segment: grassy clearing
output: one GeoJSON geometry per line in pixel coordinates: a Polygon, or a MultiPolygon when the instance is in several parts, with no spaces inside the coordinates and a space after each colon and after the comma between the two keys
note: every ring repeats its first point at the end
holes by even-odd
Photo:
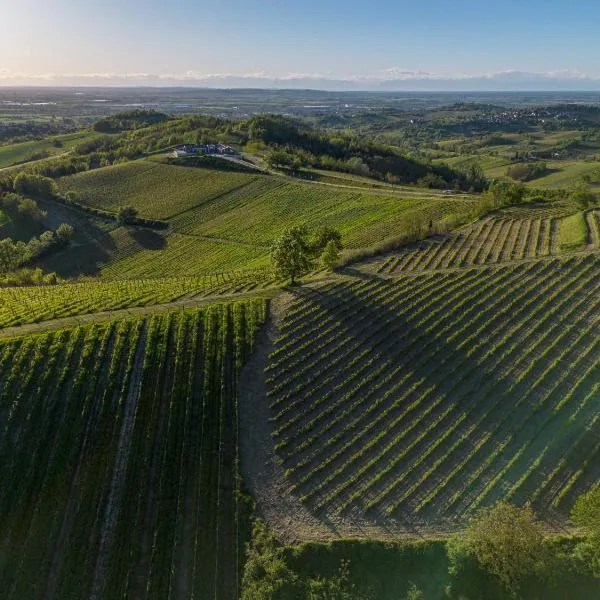
{"type": "Polygon", "coordinates": [[[373,279],[327,284],[298,295],[285,317],[267,373],[276,448],[297,494],[315,511],[358,512],[428,525],[464,518],[481,506],[487,506],[502,498],[521,504],[530,501],[541,514],[565,518],[576,493],[594,481],[599,459],[596,435],[600,417],[597,405],[600,346],[597,317],[599,308],[600,258],[593,254],[566,260],[541,261],[501,267],[409,276],[388,282],[373,279]],[[580,456],[591,457],[582,470],[580,456]]]}
{"type": "Polygon", "coordinates": [[[252,346],[255,332],[265,318],[265,301],[257,300],[130,320],[118,321],[6,340],[0,343],[0,373],[3,383],[0,405],[4,433],[0,441],[0,472],[3,483],[0,490],[0,587],[6,600],[39,599],[41,589],[47,598],[189,597],[233,599],[239,597],[243,544],[248,534],[248,507],[239,494],[236,389],[237,374],[252,346]]]}
{"type": "Polygon", "coordinates": [[[562,251],[570,251],[579,249],[587,245],[589,233],[584,213],[580,212],[563,219],[560,224],[560,247],[562,251]]]}

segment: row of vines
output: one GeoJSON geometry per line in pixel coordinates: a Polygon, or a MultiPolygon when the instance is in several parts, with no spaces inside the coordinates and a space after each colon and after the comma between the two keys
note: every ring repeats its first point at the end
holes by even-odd
{"type": "Polygon", "coordinates": [[[519,503],[534,502],[539,512],[565,518],[575,494],[597,479],[600,460],[598,440],[600,433],[600,257],[591,254],[564,260],[557,259],[486,269],[472,269],[401,277],[393,281],[371,279],[341,281],[298,292],[283,321],[267,373],[276,448],[297,495],[315,511],[353,511],[420,522],[451,522],[501,498],[519,503]]]}
{"type": "Polygon", "coordinates": [[[230,304],[211,305],[201,310],[183,311],[93,325],[7,340],[0,343],[0,478],[0,596],[7,599],[70,598],[237,598],[240,585],[241,548],[248,535],[248,507],[241,492],[238,467],[236,375],[252,348],[255,333],[267,315],[263,299],[230,304]]]}

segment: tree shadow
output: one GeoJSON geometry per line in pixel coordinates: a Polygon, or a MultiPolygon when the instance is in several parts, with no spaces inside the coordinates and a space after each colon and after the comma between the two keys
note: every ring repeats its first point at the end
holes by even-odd
{"type": "Polygon", "coordinates": [[[130,227],[128,230],[129,235],[133,238],[138,245],[145,249],[158,251],[164,249],[167,245],[167,241],[163,234],[153,230],[144,228],[136,228],[130,227]]]}

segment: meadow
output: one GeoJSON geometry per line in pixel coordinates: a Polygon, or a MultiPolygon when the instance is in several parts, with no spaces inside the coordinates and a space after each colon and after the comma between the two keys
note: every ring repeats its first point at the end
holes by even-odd
{"type": "Polygon", "coordinates": [[[0,341],[0,414],[4,432],[0,440],[0,589],[2,598],[24,600],[43,596],[55,598],[180,597],[211,598],[238,598],[250,507],[241,494],[238,464],[236,384],[237,373],[252,349],[255,332],[265,319],[267,307],[262,299],[129,319],[112,321],[0,341]]]}

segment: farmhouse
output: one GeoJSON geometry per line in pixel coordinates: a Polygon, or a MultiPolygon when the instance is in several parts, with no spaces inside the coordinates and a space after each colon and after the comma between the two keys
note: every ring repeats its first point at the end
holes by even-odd
{"type": "Polygon", "coordinates": [[[236,152],[229,146],[221,144],[206,144],[201,146],[191,145],[183,145],[178,147],[172,152],[172,156],[177,158],[182,157],[196,156],[201,154],[208,155],[232,155],[236,152]]]}

